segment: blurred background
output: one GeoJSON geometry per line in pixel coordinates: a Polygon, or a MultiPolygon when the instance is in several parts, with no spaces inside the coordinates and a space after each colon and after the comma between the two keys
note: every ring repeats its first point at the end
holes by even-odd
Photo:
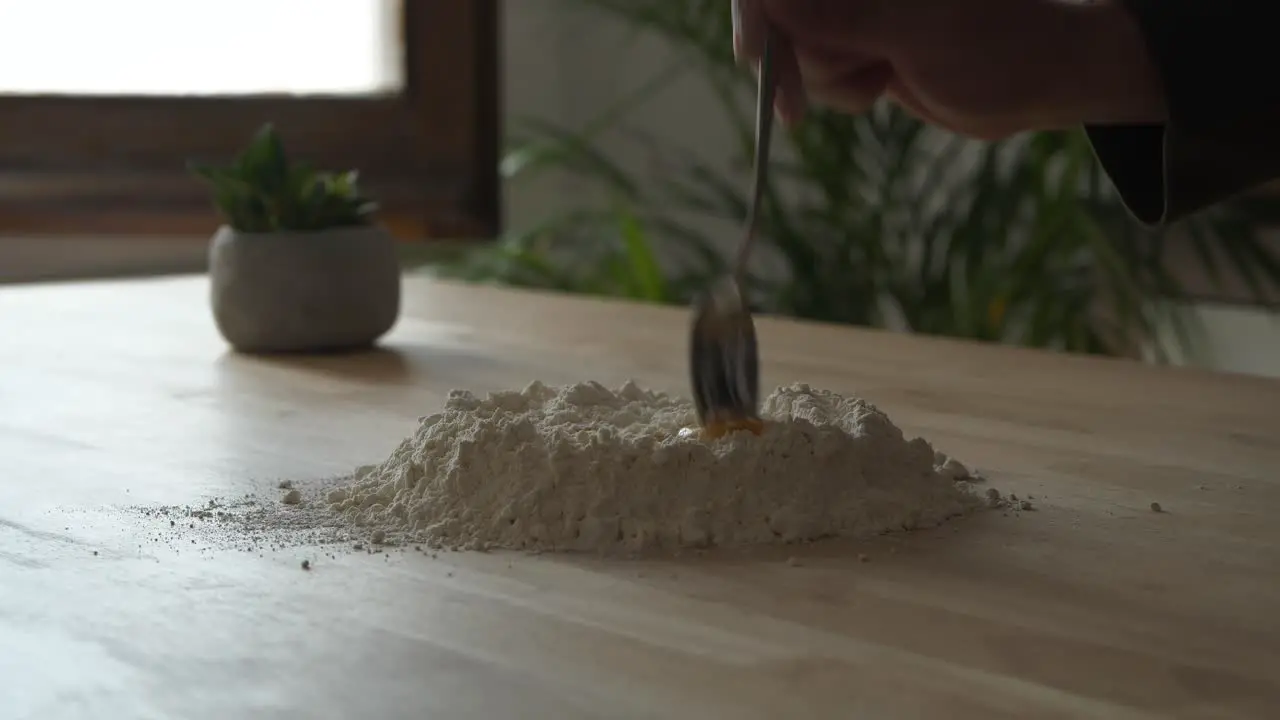
{"type": "MultiPolygon", "coordinates": [[[[220,223],[204,188],[185,172],[187,159],[229,159],[265,121],[275,123],[292,155],[319,167],[356,170],[401,244],[408,272],[680,305],[723,265],[741,224],[749,175],[752,79],[732,64],[727,0],[258,0],[200,4],[169,1],[0,0],[0,283],[201,272],[208,238],[220,223]]],[[[885,107],[858,119],[820,113],[776,142],[774,180],[750,291],[759,310],[826,321],[1280,377],[1280,193],[1265,189],[1162,232],[1147,232],[1128,218],[1080,134],[1042,134],[986,145],[948,136],[885,107]]]]}

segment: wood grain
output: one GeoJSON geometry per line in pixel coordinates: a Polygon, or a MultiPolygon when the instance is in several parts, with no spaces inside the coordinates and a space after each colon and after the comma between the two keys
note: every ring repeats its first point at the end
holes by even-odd
{"type": "Polygon", "coordinates": [[[169,524],[127,509],[272,492],[281,477],[309,483],[382,458],[454,387],[486,390],[544,382],[635,380],[684,393],[686,314],[679,310],[408,280],[403,319],[381,351],[354,356],[257,359],[228,354],[209,320],[203,278],[0,288],[0,364],[0,705],[6,717],[217,718],[1270,718],[1280,706],[1280,533],[1274,518],[1280,510],[1280,382],[763,319],[759,323],[765,386],[798,381],[863,395],[907,429],[986,472],[992,487],[1035,499],[1035,512],[987,513],[940,530],[872,541],[628,561],[557,555],[365,553],[298,548],[247,553],[200,541],[160,542],[169,524]]]}

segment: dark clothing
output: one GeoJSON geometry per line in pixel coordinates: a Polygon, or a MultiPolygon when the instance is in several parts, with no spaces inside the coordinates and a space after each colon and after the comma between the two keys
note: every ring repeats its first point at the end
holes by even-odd
{"type": "Polygon", "coordinates": [[[1165,125],[1091,126],[1085,128],[1099,160],[1131,212],[1146,225],[1171,223],[1280,175],[1280,76],[1270,70],[1277,69],[1275,37],[1280,30],[1280,9],[1265,0],[1121,0],[1137,20],[1163,84],[1169,119],[1165,125]]]}

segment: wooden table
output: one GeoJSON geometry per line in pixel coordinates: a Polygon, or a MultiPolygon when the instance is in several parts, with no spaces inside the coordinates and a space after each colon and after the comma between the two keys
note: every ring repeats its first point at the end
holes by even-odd
{"type": "Polygon", "coordinates": [[[382,459],[451,388],[490,389],[591,378],[684,391],[686,314],[675,310],[408,280],[403,318],[382,351],[349,357],[256,359],[227,354],[209,319],[203,277],[0,289],[0,716],[6,718],[255,718],[1018,718],[1280,717],[1280,390],[1278,382],[761,319],[765,386],[799,380],[870,398],[906,429],[982,470],[999,490],[1035,497],[1036,512],[988,513],[934,531],[867,542],[641,561],[493,553],[333,552],[298,547],[257,553],[156,541],[169,525],[126,508],[273,491],[282,476],[304,483],[382,459]]]}

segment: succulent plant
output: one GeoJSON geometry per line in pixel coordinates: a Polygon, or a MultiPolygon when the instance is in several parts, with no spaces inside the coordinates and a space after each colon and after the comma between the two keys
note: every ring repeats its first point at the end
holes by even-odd
{"type": "Polygon", "coordinates": [[[286,231],[317,231],[331,228],[370,225],[377,205],[359,192],[356,171],[339,172],[317,171],[301,163],[291,161],[274,126],[268,122],[258,130],[246,148],[228,165],[220,166],[191,162],[187,165],[193,174],[208,183],[212,190],[215,207],[233,229],[248,233],[264,233],[286,231]]]}

